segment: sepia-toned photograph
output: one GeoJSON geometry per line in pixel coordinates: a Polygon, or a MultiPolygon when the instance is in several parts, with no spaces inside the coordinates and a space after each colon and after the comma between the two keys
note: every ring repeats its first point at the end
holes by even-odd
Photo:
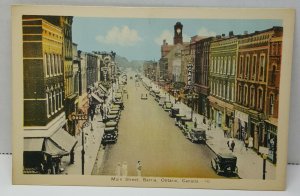
{"type": "Polygon", "coordinates": [[[14,6],[13,11],[13,46],[13,63],[13,112],[14,184],[23,184],[84,185],[192,188],[284,190],[287,152],[288,114],[294,17],[294,10],[242,9],[163,8],[82,7],[29,6],[14,6]]]}

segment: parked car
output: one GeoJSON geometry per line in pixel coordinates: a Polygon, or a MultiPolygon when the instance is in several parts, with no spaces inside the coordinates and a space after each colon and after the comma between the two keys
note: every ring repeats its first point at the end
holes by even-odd
{"type": "Polygon", "coordinates": [[[159,102],[160,98],[162,95],[160,94],[156,94],[155,97],[155,101],[159,102]]]}
{"type": "Polygon", "coordinates": [[[191,130],[187,132],[187,137],[190,141],[194,143],[194,142],[199,143],[206,143],[206,131],[204,129],[198,128],[191,128],[191,130]]]}
{"type": "Polygon", "coordinates": [[[103,119],[104,124],[105,123],[112,120],[113,121],[114,121],[118,122],[119,118],[118,119],[118,115],[107,115],[105,119],[103,119]]]}
{"type": "Polygon", "coordinates": [[[180,109],[175,107],[172,107],[169,112],[169,116],[172,118],[175,118],[176,114],[179,114],[180,109]]]}
{"type": "Polygon", "coordinates": [[[185,125],[182,130],[183,133],[186,137],[187,139],[188,131],[189,133],[192,129],[193,127],[194,129],[194,122],[190,121],[192,122],[186,122],[185,125]]]}
{"type": "Polygon", "coordinates": [[[165,96],[161,96],[159,100],[159,106],[162,106],[166,99],[166,97],[165,96]]]}
{"type": "Polygon", "coordinates": [[[227,176],[236,175],[238,174],[238,169],[236,165],[237,163],[237,157],[232,154],[223,153],[219,153],[215,158],[212,158],[211,163],[212,168],[215,170],[218,175],[222,174],[227,176]]]}
{"type": "Polygon", "coordinates": [[[118,133],[115,127],[106,127],[108,128],[104,128],[104,132],[101,143],[104,145],[108,144],[109,143],[115,143],[117,142],[118,134],[118,133]]]}
{"type": "Polygon", "coordinates": [[[170,102],[172,101],[165,101],[163,105],[163,109],[166,111],[170,111],[173,106],[174,105],[170,102]]]}
{"type": "Polygon", "coordinates": [[[180,129],[184,129],[182,128],[184,127],[186,122],[192,122],[192,118],[188,117],[183,117],[179,120],[178,125],[178,126],[180,129]]]}
{"type": "Polygon", "coordinates": [[[175,125],[179,126],[178,125],[178,124],[181,118],[186,117],[184,114],[176,114],[175,117],[175,125]]]}
{"type": "Polygon", "coordinates": [[[115,127],[116,129],[116,131],[118,131],[117,127],[118,123],[116,121],[112,120],[109,121],[105,123],[105,128],[111,127],[115,127]]]}
{"type": "Polygon", "coordinates": [[[119,100],[121,101],[117,101],[113,102],[114,105],[119,106],[119,107],[122,111],[124,109],[124,105],[123,101],[119,100]]]}
{"type": "Polygon", "coordinates": [[[148,99],[148,95],[146,94],[141,94],[141,99],[143,100],[147,100],[148,99]]]}

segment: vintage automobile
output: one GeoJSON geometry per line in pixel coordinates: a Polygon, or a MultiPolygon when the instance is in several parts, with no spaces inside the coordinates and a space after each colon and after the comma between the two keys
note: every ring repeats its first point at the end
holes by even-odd
{"type": "Polygon", "coordinates": [[[160,94],[160,91],[156,89],[151,89],[150,94],[151,95],[154,97],[156,97],[157,94],[160,94]]]}
{"type": "Polygon", "coordinates": [[[192,122],[192,118],[188,117],[181,117],[183,118],[179,119],[178,126],[180,129],[183,129],[185,125],[186,122],[192,122]]]}
{"type": "Polygon", "coordinates": [[[175,115],[175,125],[178,126],[179,124],[180,119],[184,117],[187,117],[183,114],[179,114],[179,113],[175,115]]]}
{"type": "Polygon", "coordinates": [[[205,144],[206,142],[206,131],[204,129],[198,128],[191,128],[189,132],[188,130],[186,137],[193,143],[201,143],[205,144]]]}
{"type": "Polygon", "coordinates": [[[166,97],[165,96],[161,96],[158,102],[159,102],[159,106],[163,106],[164,102],[166,101],[166,97]]]}
{"type": "Polygon", "coordinates": [[[124,104],[123,101],[119,100],[121,101],[114,101],[113,103],[114,107],[116,105],[117,107],[118,105],[121,110],[125,109],[124,108],[124,104]]]}
{"type": "Polygon", "coordinates": [[[108,144],[109,143],[116,143],[117,141],[118,136],[118,132],[115,127],[106,127],[105,129],[104,127],[104,132],[101,143],[104,145],[108,144]]]}
{"type": "Polygon", "coordinates": [[[229,176],[238,175],[238,169],[236,165],[237,163],[237,157],[232,154],[226,153],[218,153],[215,158],[212,158],[211,161],[211,165],[218,175],[222,174],[226,176],[229,176]]]}
{"type": "Polygon", "coordinates": [[[111,120],[105,123],[105,128],[111,127],[115,127],[117,132],[118,130],[117,125],[118,125],[117,121],[111,120]]]}
{"type": "Polygon", "coordinates": [[[179,114],[180,109],[176,107],[172,107],[169,112],[169,116],[172,118],[175,118],[176,114],[179,114]]]}
{"type": "Polygon", "coordinates": [[[107,115],[105,119],[103,119],[104,124],[105,123],[112,120],[113,121],[114,121],[118,122],[119,118],[118,119],[118,115],[107,115]]]}
{"type": "Polygon", "coordinates": [[[174,105],[170,102],[172,101],[165,101],[163,104],[163,109],[166,111],[170,111],[173,106],[174,105]]]}
{"type": "Polygon", "coordinates": [[[143,100],[147,100],[148,99],[148,95],[146,94],[141,94],[141,99],[143,100]]]}
{"type": "Polygon", "coordinates": [[[194,129],[194,122],[186,122],[184,128],[183,126],[182,132],[186,137],[187,139],[187,135],[189,131],[190,132],[192,129],[193,127],[194,129]]]}
{"type": "Polygon", "coordinates": [[[156,94],[155,97],[155,101],[159,102],[160,98],[162,95],[160,94],[156,94]]]}

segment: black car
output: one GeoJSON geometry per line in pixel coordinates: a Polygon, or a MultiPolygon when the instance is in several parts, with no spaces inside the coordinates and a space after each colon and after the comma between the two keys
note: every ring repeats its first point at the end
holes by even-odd
{"type": "Polygon", "coordinates": [[[186,136],[190,141],[194,143],[194,142],[199,143],[206,143],[206,131],[204,129],[196,128],[192,128],[191,130],[187,132],[187,136],[186,136]]]}
{"type": "Polygon", "coordinates": [[[115,143],[117,142],[118,132],[115,127],[106,127],[105,129],[104,127],[104,132],[101,143],[104,145],[108,144],[109,143],[115,143]]]}
{"type": "Polygon", "coordinates": [[[170,111],[169,110],[169,115],[171,118],[175,118],[176,114],[179,114],[180,109],[178,108],[172,107],[170,111]]]}
{"type": "Polygon", "coordinates": [[[179,123],[181,119],[182,118],[187,117],[185,115],[181,114],[176,114],[175,117],[175,125],[179,126],[179,123]]]}
{"type": "Polygon", "coordinates": [[[218,153],[216,157],[211,160],[211,165],[218,175],[222,174],[226,176],[231,176],[236,175],[238,174],[237,161],[237,157],[232,154],[226,153],[218,153]]]}
{"type": "Polygon", "coordinates": [[[181,130],[182,129],[185,127],[185,123],[188,122],[192,122],[192,118],[188,117],[183,117],[179,119],[178,126],[181,130]]]}

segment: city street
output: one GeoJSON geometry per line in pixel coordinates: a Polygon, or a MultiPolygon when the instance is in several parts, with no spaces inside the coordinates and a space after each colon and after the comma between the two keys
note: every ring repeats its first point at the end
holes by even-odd
{"type": "Polygon", "coordinates": [[[127,176],[137,176],[137,161],[141,161],[142,167],[142,176],[169,177],[187,177],[210,178],[220,178],[223,176],[219,176],[211,169],[210,161],[214,154],[206,145],[192,143],[184,137],[181,131],[174,123],[174,119],[169,117],[167,112],[162,109],[140,82],[139,87],[134,80],[128,78],[127,89],[129,96],[124,95],[125,110],[121,113],[121,119],[119,123],[119,136],[116,144],[111,144],[106,146],[101,166],[93,170],[93,175],[115,175],[118,162],[127,164],[127,176]],[[141,100],[141,93],[148,94],[148,100],[141,100]]]}

